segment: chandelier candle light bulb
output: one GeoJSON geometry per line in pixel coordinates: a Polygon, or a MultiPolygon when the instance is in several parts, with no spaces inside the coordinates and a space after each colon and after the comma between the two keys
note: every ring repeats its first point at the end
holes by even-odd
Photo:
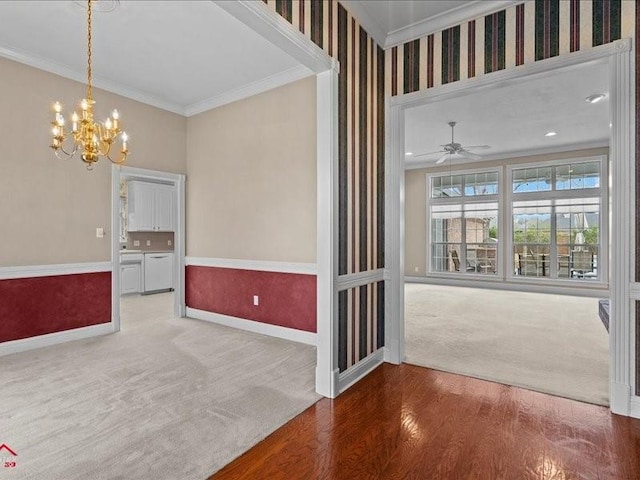
{"type": "Polygon", "coordinates": [[[68,152],[63,146],[66,136],[64,129],[65,120],[62,114],[62,106],[57,100],[52,107],[55,111],[52,132],[53,138],[50,146],[58,158],[62,158],[61,153],[67,158],[71,158],[79,149],[81,152],[81,160],[87,164],[87,169],[91,170],[101,156],[107,157],[110,161],[116,164],[123,164],[128,154],[127,144],[128,136],[120,128],[118,111],[114,109],[111,117],[107,118],[105,122],[95,122],[93,118],[93,106],[95,102],[92,97],[92,71],[91,26],[92,0],[87,0],[87,96],[80,101],[81,119],[75,111],[71,116],[73,148],[68,152]],[[119,135],[122,141],[122,147],[119,159],[112,159],[110,155],[111,146],[119,135]]]}

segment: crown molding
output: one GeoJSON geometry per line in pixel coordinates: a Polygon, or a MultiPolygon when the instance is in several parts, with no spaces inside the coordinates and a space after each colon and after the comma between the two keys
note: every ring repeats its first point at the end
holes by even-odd
{"type": "Polygon", "coordinates": [[[340,2],[360,24],[365,30],[380,46],[384,46],[387,39],[387,33],[368,13],[365,7],[364,8],[361,1],[353,0],[341,0],[340,2]]]}
{"type": "MultiPolygon", "coordinates": [[[[86,83],[86,75],[84,71],[80,72],[68,66],[22,51],[0,44],[0,56],[17,62],[82,83],[86,83]]],[[[100,77],[94,77],[93,82],[94,87],[152,106],[178,114],[184,115],[184,108],[177,104],[165,101],[147,93],[132,88],[126,87],[100,77]]]]}
{"type": "Polygon", "coordinates": [[[405,43],[452,26],[458,25],[465,21],[480,17],[501,10],[518,3],[523,3],[523,0],[477,0],[471,3],[454,8],[442,13],[407,26],[387,33],[384,44],[385,49],[405,43]]]}
{"type": "Polygon", "coordinates": [[[300,65],[284,71],[254,82],[223,93],[188,106],[184,110],[184,115],[189,117],[223,105],[231,103],[302,79],[314,74],[306,66],[300,65]]]}

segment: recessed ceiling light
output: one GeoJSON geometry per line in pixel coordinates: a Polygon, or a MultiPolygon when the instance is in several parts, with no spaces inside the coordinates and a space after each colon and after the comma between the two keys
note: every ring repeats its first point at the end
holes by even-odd
{"type": "Polygon", "coordinates": [[[413,152],[406,152],[405,154],[406,156],[410,156],[413,155],[413,152]]]}
{"type": "Polygon", "coordinates": [[[546,133],[545,134],[546,137],[551,137],[556,135],[558,134],[554,131],[550,131],[546,133]]]}
{"type": "Polygon", "coordinates": [[[586,102],[593,104],[597,103],[605,98],[606,98],[606,94],[602,93],[597,93],[599,94],[594,94],[587,97],[585,99],[586,102]]]}

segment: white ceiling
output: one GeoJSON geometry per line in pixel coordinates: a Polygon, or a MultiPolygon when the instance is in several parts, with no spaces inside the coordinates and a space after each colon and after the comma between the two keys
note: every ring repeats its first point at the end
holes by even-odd
{"type": "Polygon", "coordinates": [[[516,3],[517,0],[347,0],[342,0],[343,4],[355,15],[363,26],[376,41],[385,48],[403,43],[457,24],[463,21],[481,16],[504,8],[510,4],[516,3]]]}
{"type": "MultiPolygon", "coordinates": [[[[236,99],[237,95],[263,90],[310,75],[311,71],[210,1],[146,1],[123,0],[112,13],[93,12],[93,73],[96,86],[184,115],[193,114],[236,99]]],[[[86,82],[86,9],[72,1],[0,1],[0,55],[77,80],[86,82]]]]}
{"type": "MultiPolygon", "coordinates": [[[[441,145],[451,141],[451,131],[446,122],[456,121],[455,140],[463,145],[491,145],[491,149],[474,151],[487,159],[519,156],[538,152],[567,150],[575,147],[606,145],[609,137],[609,97],[595,104],[584,101],[586,97],[595,93],[608,93],[608,67],[602,64],[593,64],[571,69],[567,71],[499,88],[485,89],[480,92],[434,103],[407,110],[405,118],[405,151],[417,154],[441,150],[441,145]],[[544,137],[547,131],[555,131],[558,135],[551,137],[544,137]]],[[[407,168],[433,165],[440,154],[419,158],[405,157],[407,168]]],[[[453,159],[456,163],[471,162],[464,159],[453,159]]]]}

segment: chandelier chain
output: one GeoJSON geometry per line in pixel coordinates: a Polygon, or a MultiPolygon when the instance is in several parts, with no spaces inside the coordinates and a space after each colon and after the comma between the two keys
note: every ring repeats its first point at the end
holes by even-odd
{"type": "Polygon", "coordinates": [[[88,12],[87,33],[87,54],[88,52],[87,71],[88,80],[87,87],[87,99],[92,101],[92,35],[92,26],[91,22],[92,12],[91,0],[88,0],[87,3],[88,12]]]}

